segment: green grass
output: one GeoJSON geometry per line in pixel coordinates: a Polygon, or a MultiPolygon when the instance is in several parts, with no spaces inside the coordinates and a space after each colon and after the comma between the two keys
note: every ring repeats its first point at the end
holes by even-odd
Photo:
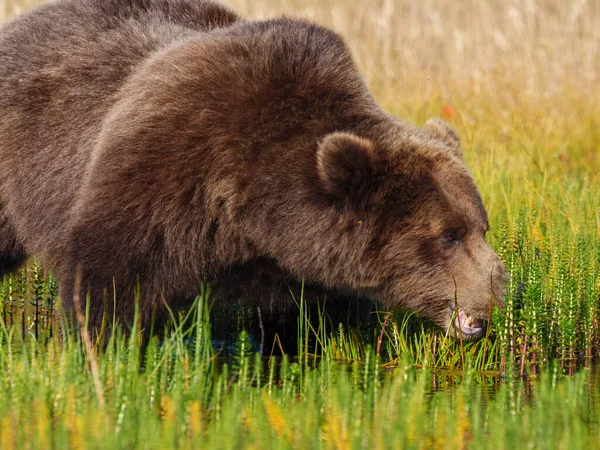
{"type": "Polygon", "coordinates": [[[213,448],[515,448],[596,448],[600,443],[599,412],[592,407],[599,401],[596,375],[587,369],[567,378],[556,364],[546,369],[538,380],[529,382],[508,375],[498,387],[485,384],[494,379],[477,374],[467,356],[466,369],[460,373],[418,369],[405,357],[394,370],[386,369],[372,347],[364,348],[361,361],[343,365],[326,356],[315,367],[285,358],[265,360],[249,350],[246,338],[240,336],[233,356],[225,361],[213,355],[207,313],[202,299],[186,320],[160,343],[154,338],[143,355],[135,338],[115,337],[99,355],[89,354],[76,333],[68,332],[43,344],[30,339],[23,343],[18,329],[0,329],[0,449],[14,449],[213,448]]]}

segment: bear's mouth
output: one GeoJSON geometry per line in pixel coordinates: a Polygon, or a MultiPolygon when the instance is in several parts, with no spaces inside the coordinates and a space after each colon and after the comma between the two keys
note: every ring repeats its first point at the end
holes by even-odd
{"type": "Polygon", "coordinates": [[[451,305],[452,317],[450,325],[457,334],[462,334],[463,339],[470,340],[474,340],[479,338],[483,335],[485,328],[485,320],[471,315],[459,307],[457,312],[453,302],[451,305]]]}

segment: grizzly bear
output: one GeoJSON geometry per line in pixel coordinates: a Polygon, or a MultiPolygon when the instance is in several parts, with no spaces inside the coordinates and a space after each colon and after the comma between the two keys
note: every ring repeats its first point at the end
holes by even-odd
{"type": "Polygon", "coordinates": [[[223,301],[234,292],[253,304],[266,303],[275,314],[293,304],[287,283],[299,286],[302,280],[317,290],[376,299],[388,307],[409,309],[468,340],[480,336],[492,307],[501,301],[506,268],[484,238],[489,224],[479,192],[463,162],[458,135],[442,120],[430,120],[420,129],[383,111],[369,92],[343,40],[332,31],[302,20],[245,21],[223,6],[203,0],[58,0],[19,17],[0,29],[0,272],[11,271],[31,255],[56,274],[63,303],[68,311],[77,299],[90,295],[90,325],[97,330],[114,311],[125,322],[131,321],[137,295],[144,327],[153,313],[165,315],[166,306],[187,307],[203,282],[214,286],[215,302],[223,301]]]}

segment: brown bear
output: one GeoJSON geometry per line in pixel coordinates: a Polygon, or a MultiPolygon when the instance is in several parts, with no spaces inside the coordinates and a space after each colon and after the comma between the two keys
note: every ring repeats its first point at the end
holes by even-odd
{"type": "Polygon", "coordinates": [[[145,326],[154,310],[165,313],[164,303],[183,308],[197,295],[201,283],[213,284],[217,301],[232,291],[279,311],[292,301],[285,283],[303,280],[318,289],[379,299],[386,306],[410,309],[469,340],[481,335],[492,306],[501,300],[506,268],[485,240],[489,220],[474,182],[463,162],[457,134],[443,121],[430,120],[422,130],[384,112],[371,96],[343,40],[332,31],[302,20],[245,21],[218,4],[200,0],[57,0],[24,15],[0,29],[0,272],[11,270],[32,255],[56,273],[64,306],[71,309],[74,299],[89,293],[91,326],[98,328],[116,301],[116,314],[130,322],[137,288],[145,326]]]}

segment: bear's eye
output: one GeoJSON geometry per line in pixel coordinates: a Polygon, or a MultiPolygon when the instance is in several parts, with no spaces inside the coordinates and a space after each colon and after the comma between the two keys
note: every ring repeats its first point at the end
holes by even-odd
{"type": "Polygon", "coordinates": [[[456,230],[451,230],[444,232],[442,235],[442,239],[445,244],[450,245],[455,245],[459,243],[460,239],[460,233],[456,230]]]}

